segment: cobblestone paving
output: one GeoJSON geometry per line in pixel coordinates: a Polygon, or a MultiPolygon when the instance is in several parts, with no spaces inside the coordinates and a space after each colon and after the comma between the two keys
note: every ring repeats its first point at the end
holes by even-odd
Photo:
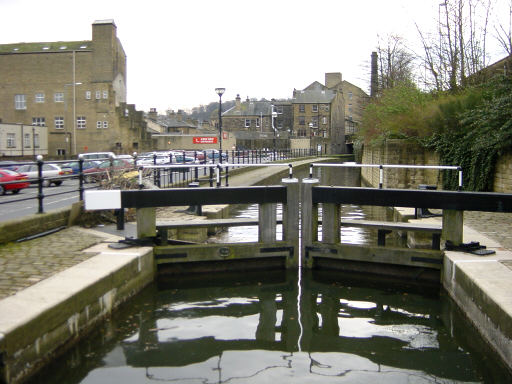
{"type": "Polygon", "coordinates": [[[93,253],[84,253],[80,251],[100,242],[104,239],[91,234],[85,235],[80,229],[71,227],[47,236],[20,243],[11,243],[0,247],[0,299],[4,298],[32,285],[59,272],[77,264],[91,257],[93,253]]]}
{"type": "Polygon", "coordinates": [[[466,211],[464,214],[464,224],[470,227],[492,239],[497,241],[505,248],[512,251],[512,213],[486,212],[466,211]]]}

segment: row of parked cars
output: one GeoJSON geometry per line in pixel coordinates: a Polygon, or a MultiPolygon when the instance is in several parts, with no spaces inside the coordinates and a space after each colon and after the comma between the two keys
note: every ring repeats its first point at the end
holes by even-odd
{"type": "MultiPolygon", "coordinates": [[[[78,155],[83,159],[82,167],[85,182],[95,182],[104,177],[108,170],[120,171],[134,168],[135,159],[130,155],[116,155],[112,152],[96,152],[78,155]]],[[[34,183],[38,183],[38,165],[34,163],[27,163],[12,161],[0,161],[0,195],[5,194],[8,190],[14,194],[34,183]]],[[[204,151],[158,151],[141,153],[137,157],[137,165],[170,164],[198,164],[208,162],[217,162],[219,158],[219,150],[209,149],[204,151]]],[[[79,161],[75,160],[65,163],[44,163],[42,169],[43,187],[60,186],[66,177],[79,174],[79,161]]],[[[226,160],[226,153],[221,156],[226,160]]]]}

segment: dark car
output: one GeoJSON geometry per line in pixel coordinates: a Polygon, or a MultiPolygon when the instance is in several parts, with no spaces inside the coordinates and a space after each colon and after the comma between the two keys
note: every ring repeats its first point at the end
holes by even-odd
{"type": "Polygon", "coordinates": [[[6,191],[10,191],[14,194],[18,193],[22,189],[26,188],[31,184],[26,180],[28,180],[27,175],[23,174],[7,169],[0,169],[0,195],[6,194],[6,191]]]}
{"type": "MultiPolygon", "coordinates": [[[[78,175],[79,171],[79,162],[77,161],[73,161],[68,163],[63,164],[63,166],[71,169],[73,175],[78,175]]],[[[91,161],[84,161],[82,167],[83,171],[88,170],[86,169],[96,168],[100,163],[101,162],[91,161]]]]}
{"type": "Polygon", "coordinates": [[[84,181],[87,183],[92,182],[96,182],[106,177],[107,172],[111,170],[114,171],[122,171],[126,170],[133,169],[133,165],[128,160],[122,159],[113,159],[111,164],[111,161],[105,161],[93,168],[90,168],[84,171],[84,181]]]}

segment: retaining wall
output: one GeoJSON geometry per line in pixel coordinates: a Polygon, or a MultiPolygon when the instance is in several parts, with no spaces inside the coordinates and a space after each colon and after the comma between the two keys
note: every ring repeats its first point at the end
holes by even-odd
{"type": "Polygon", "coordinates": [[[98,254],[79,264],[0,301],[0,383],[16,383],[24,380],[54,358],[62,348],[67,348],[79,339],[91,327],[111,314],[113,309],[137,293],[154,279],[153,248],[146,247],[115,250],[108,248],[106,243],[101,243],[84,251],[98,254]]]}
{"type": "MultiPolygon", "coordinates": [[[[362,158],[362,164],[396,164],[419,165],[440,165],[438,155],[424,148],[417,144],[408,142],[404,140],[389,140],[385,143],[380,145],[365,145],[363,149],[362,158]]],[[[386,188],[396,188],[400,189],[409,188],[416,189],[419,184],[437,185],[439,190],[442,186],[442,172],[437,170],[399,169],[385,169],[383,187],[386,188]]],[[[505,154],[499,158],[496,164],[496,170],[494,180],[494,192],[505,193],[512,193],[512,154],[505,154]]],[[[374,187],[379,187],[379,168],[361,168],[361,176],[365,183],[374,187]]]]}

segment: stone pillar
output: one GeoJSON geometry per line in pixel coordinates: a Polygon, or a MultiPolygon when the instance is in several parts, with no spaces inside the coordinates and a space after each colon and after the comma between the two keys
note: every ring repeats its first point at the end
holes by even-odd
{"type": "Polygon", "coordinates": [[[145,208],[140,208],[136,209],[137,236],[138,239],[156,236],[156,211],[154,207],[149,207],[145,208]]]}
{"type": "Polygon", "coordinates": [[[325,203],[322,206],[322,243],[340,243],[340,222],[341,216],[340,211],[341,209],[339,204],[325,203]]]}
{"type": "Polygon", "coordinates": [[[463,211],[453,210],[447,210],[443,210],[442,231],[442,237],[445,241],[449,240],[455,245],[460,245],[463,241],[463,211]]]}
{"type": "Polygon", "coordinates": [[[284,178],[280,181],[287,187],[287,203],[283,205],[283,212],[282,216],[283,220],[282,230],[283,236],[283,240],[293,244],[293,258],[287,262],[287,268],[297,268],[299,264],[300,244],[299,240],[300,236],[299,229],[299,219],[300,221],[299,208],[300,196],[299,183],[297,178],[284,178]]]}
{"type": "Polygon", "coordinates": [[[311,265],[307,265],[306,254],[306,247],[310,247],[313,242],[318,240],[318,206],[312,202],[312,188],[319,183],[319,180],[314,178],[307,178],[302,179],[301,190],[301,242],[302,240],[301,249],[301,266],[306,267],[311,267],[311,265]]]}
{"type": "Polygon", "coordinates": [[[258,234],[259,238],[259,242],[268,243],[275,243],[276,239],[276,228],[277,224],[276,213],[277,208],[275,203],[266,203],[259,205],[259,229],[258,234]]]}

